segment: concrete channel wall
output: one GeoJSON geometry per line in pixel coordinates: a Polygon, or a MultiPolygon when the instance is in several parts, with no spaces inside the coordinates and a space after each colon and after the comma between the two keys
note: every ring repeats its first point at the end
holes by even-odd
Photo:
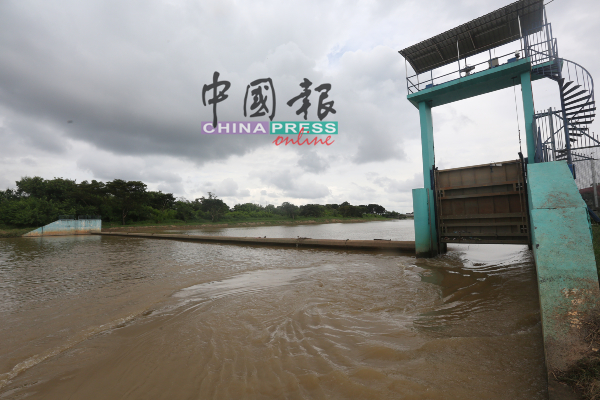
{"type": "MultiPolygon", "coordinates": [[[[532,234],[532,243],[537,271],[546,362],[550,373],[555,369],[563,370],[585,355],[590,345],[585,342],[585,323],[598,309],[600,293],[592,240],[591,228],[585,203],[582,199],[567,165],[564,161],[528,164],[528,195],[532,234]]],[[[552,393],[552,381],[549,389],[552,393]]]]}
{"type": "Polygon", "coordinates": [[[94,234],[106,236],[120,236],[144,238],[180,240],[210,243],[235,244],[245,244],[258,245],[311,248],[350,249],[370,249],[414,253],[415,249],[415,241],[370,240],[344,240],[322,239],[300,238],[281,238],[251,237],[211,236],[190,235],[182,234],[164,234],[144,233],[130,232],[132,233],[114,232],[95,232],[94,234]]]}
{"type": "Polygon", "coordinates": [[[98,219],[85,219],[77,220],[72,219],[68,220],[59,220],[22,235],[25,237],[54,236],[74,235],[78,235],[96,233],[101,231],[102,220],[98,219]]]}

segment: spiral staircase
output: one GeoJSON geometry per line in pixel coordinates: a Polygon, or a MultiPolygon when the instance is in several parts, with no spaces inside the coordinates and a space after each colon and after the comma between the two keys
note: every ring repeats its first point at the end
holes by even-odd
{"type": "Polygon", "coordinates": [[[566,160],[570,165],[574,161],[586,159],[585,155],[577,152],[578,149],[587,149],[600,146],[600,142],[590,134],[589,125],[594,121],[596,108],[594,94],[593,78],[585,68],[575,62],[561,58],[555,58],[550,61],[532,67],[532,73],[544,77],[554,80],[558,83],[560,96],[561,108],[557,113],[562,122],[563,135],[562,146],[555,149],[555,161],[566,160]]]}

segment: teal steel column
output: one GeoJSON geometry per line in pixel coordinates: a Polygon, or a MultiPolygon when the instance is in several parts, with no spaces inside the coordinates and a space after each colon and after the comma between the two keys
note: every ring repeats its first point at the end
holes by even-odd
{"type": "Polygon", "coordinates": [[[432,189],[431,172],[435,163],[433,137],[433,129],[431,107],[430,103],[424,102],[419,102],[422,150],[424,189],[417,189],[413,190],[414,223],[415,225],[415,243],[417,256],[434,256],[438,254],[435,208],[434,192],[432,189]]]}
{"type": "Polygon", "coordinates": [[[527,151],[528,163],[535,163],[535,145],[533,121],[534,117],[534,109],[533,96],[532,92],[530,71],[522,72],[520,77],[524,112],[525,126],[527,151]]]}
{"type": "Polygon", "coordinates": [[[431,189],[431,182],[430,173],[435,163],[433,137],[433,130],[431,106],[428,102],[420,102],[419,107],[421,132],[422,152],[423,168],[424,188],[431,189]]]}

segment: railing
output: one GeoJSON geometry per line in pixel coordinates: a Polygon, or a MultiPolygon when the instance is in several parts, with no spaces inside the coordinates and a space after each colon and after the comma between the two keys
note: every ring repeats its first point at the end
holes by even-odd
{"type": "Polygon", "coordinates": [[[534,33],[524,32],[522,37],[519,41],[519,48],[505,54],[498,56],[492,56],[491,49],[489,52],[489,59],[483,61],[472,65],[468,65],[466,57],[463,61],[457,59],[457,69],[438,76],[434,76],[434,69],[421,74],[415,74],[406,78],[407,82],[407,90],[408,94],[412,94],[422,90],[431,88],[438,85],[468,76],[506,64],[513,62],[525,57],[529,57],[532,65],[538,65],[558,58],[558,48],[557,41],[552,36],[552,29],[550,23],[546,23],[541,26],[530,31],[534,33]]]}
{"type": "Polygon", "coordinates": [[[534,114],[536,137],[536,162],[566,160],[571,163],[598,158],[595,151],[600,145],[600,138],[589,130],[585,121],[592,121],[595,115],[593,78],[586,69],[577,63],[569,60],[557,58],[555,62],[556,67],[553,72],[549,69],[540,73],[554,73],[555,80],[565,79],[558,82],[564,86],[568,82],[573,82],[565,89],[572,92],[564,95],[561,89],[561,109],[555,110],[550,109],[534,114]],[[569,105],[569,97],[579,92],[583,102],[575,105],[569,105]],[[566,132],[564,128],[565,120],[567,127],[566,132]],[[578,85],[578,89],[572,90],[578,85]]]}
{"type": "Polygon", "coordinates": [[[448,82],[468,76],[497,67],[497,66],[514,62],[524,57],[524,49],[519,49],[500,56],[491,57],[491,52],[489,59],[472,65],[468,65],[466,59],[463,61],[464,65],[458,69],[442,75],[433,77],[433,70],[429,71],[429,78],[423,75],[427,74],[417,74],[407,77],[407,88],[408,94],[410,94],[448,82]]]}
{"type": "Polygon", "coordinates": [[[522,39],[524,43],[524,48],[526,53],[526,57],[530,57],[532,66],[555,60],[558,56],[558,47],[556,39],[553,38],[552,33],[552,28],[550,23],[546,23],[537,28],[523,32],[522,39]]]}
{"type": "MultiPolygon", "coordinates": [[[[536,162],[542,162],[566,160],[566,151],[567,147],[562,115],[562,110],[556,110],[551,109],[535,114],[536,136],[536,162]]],[[[570,148],[573,162],[588,160],[596,157],[593,149],[600,147],[600,137],[594,133],[589,133],[586,131],[576,130],[577,128],[571,125],[572,135],[571,133],[570,148]],[[573,136],[574,133],[580,136],[573,136]]]]}

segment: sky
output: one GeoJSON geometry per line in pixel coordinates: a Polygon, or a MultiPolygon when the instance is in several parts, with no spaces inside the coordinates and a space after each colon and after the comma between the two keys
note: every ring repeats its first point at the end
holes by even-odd
{"type": "MultiPolygon", "coordinates": [[[[247,202],[278,205],[286,201],[296,204],[319,203],[381,204],[390,211],[412,212],[411,189],[423,186],[418,110],[407,100],[405,61],[397,51],[509,4],[498,0],[291,1],[85,0],[0,0],[0,189],[15,188],[15,181],[26,176],[107,181],[115,179],[142,180],[150,190],[162,190],[192,200],[212,192],[231,206],[247,202]],[[202,104],[202,86],[211,83],[214,71],[231,83],[226,99],[217,105],[218,121],[244,121],[243,102],[247,85],[259,78],[271,78],[277,97],[275,121],[301,121],[295,113],[299,103],[287,107],[286,102],[302,92],[299,83],[308,78],[315,87],[328,82],[336,114],[329,114],[324,121],[338,121],[339,132],[331,146],[275,146],[272,135],[201,135],[200,122],[212,120],[212,106],[202,104]]],[[[524,136],[520,87],[507,89],[433,109],[436,165],[441,169],[517,159],[519,129],[524,136]]],[[[594,76],[600,76],[600,58],[596,41],[600,33],[600,4],[595,0],[553,0],[546,7],[561,56],[581,64],[594,76]]],[[[536,110],[558,105],[558,89],[545,83],[533,83],[536,110]]],[[[317,121],[318,92],[312,90],[308,121],[317,121]]]]}

